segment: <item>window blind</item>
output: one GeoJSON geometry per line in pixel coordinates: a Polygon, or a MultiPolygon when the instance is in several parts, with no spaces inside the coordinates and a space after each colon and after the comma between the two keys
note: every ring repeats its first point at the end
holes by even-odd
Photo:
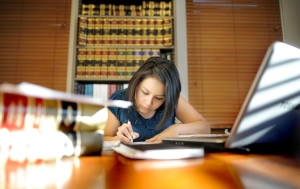
{"type": "Polygon", "coordinates": [[[282,36],[279,1],[277,0],[186,0],[187,27],[188,59],[189,101],[211,124],[212,128],[224,127],[229,127],[233,124],[255,76],[266,51],[270,44],[275,41],[282,41],[282,36]]]}
{"type": "Polygon", "coordinates": [[[54,89],[66,91],[66,82],[68,54],[69,30],[71,4],[71,0],[42,1],[30,0],[1,0],[0,11],[0,83],[8,82],[17,84],[24,81],[33,83],[54,89]]]}

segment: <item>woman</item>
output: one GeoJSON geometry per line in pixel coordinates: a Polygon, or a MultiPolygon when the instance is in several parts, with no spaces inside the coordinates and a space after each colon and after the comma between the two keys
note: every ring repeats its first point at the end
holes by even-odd
{"type": "Polygon", "coordinates": [[[178,71],[175,65],[171,62],[165,59],[158,57],[152,57],[145,61],[133,76],[130,81],[127,89],[117,91],[109,98],[113,100],[125,100],[133,102],[133,106],[127,109],[124,109],[116,107],[109,107],[108,118],[104,131],[104,140],[119,140],[123,143],[129,143],[133,141],[138,141],[155,142],[160,143],[164,137],[176,137],[183,134],[210,133],[210,126],[202,116],[180,95],[181,89],[181,84],[178,71]],[[182,123],[175,123],[175,117],[181,122],[182,123]]]}

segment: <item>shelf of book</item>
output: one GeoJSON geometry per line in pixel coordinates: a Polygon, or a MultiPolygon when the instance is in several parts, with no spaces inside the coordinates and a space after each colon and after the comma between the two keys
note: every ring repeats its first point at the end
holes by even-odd
{"type": "Polygon", "coordinates": [[[112,45],[108,46],[100,46],[92,45],[94,46],[89,46],[81,45],[83,46],[78,45],[78,46],[75,47],[78,48],[88,48],[86,49],[91,48],[107,48],[109,49],[114,48],[118,49],[127,48],[140,49],[138,48],[143,49],[174,49],[174,46],[165,47],[159,46],[123,46],[119,45],[113,46],[112,45]]]}
{"type": "Polygon", "coordinates": [[[119,16],[109,15],[105,16],[93,15],[78,15],[78,17],[94,18],[137,18],[142,19],[146,18],[153,19],[153,18],[155,19],[159,18],[163,19],[165,18],[169,18],[173,19],[173,17],[171,16],[121,16],[117,15],[119,16]]]}
{"type": "Polygon", "coordinates": [[[88,83],[77,83],[75,87],[75,90],[77,94],[79,94],[93,97],[103,99],[109,99],[109,98],[115,91],[123,89],[128,87],[128,84],[126,83],[97,83],[92,82],[88,83]]]}
{"type": "Polygon", "coordinates": [[[96,77],[92,78],[88,78],[84,77],[86,78],[75,78],[75,81],[90,82],[103,82],[101,83],[106,82],[104,83],[111,82],[123,82],[121,83],[126,82],[127,82],[131,79],[129,78],[94,78],[96,77]]]}
{"type": "Polygon", "coordinates": [[[173,56],[175,47],[173,29],[173,0],[157,1],[149,1],[137,0],[129,2],[119,1],[103,1],[99,2],[90,0],[80,0],[77,6],[78,11],[76,25],[76,46],[74,50],[75,60],[73,86],[73,92],[79,94],[86,94],[78,90],[78,86],[90,84],[127,84],[130,79],[135,72],[145,60],[152,56],[161,56],[176,63],[173,56]]]}

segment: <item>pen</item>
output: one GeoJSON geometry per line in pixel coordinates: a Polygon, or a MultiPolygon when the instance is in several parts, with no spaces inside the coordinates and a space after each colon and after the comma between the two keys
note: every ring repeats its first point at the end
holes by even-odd
{"type": "Polygon", "coordinates": [[[121,140],[117,140],[113,145],[113,147],[119,147],[121,142],[119,141],[121,140]]]}
{"type": "MultiPolygon", "coordinates": [[[[131,133],[131,143],[133,143],[133,133],[131,133]]],[[[128,124],[132,125],[131,124],[131,123],[128,119],[128,124]]]]}

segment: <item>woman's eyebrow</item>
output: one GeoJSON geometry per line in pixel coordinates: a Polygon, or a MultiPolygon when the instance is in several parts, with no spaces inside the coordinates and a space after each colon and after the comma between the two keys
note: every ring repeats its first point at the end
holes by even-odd
{"type": "MultiPolygon", "coordinates": [[[[157,97],[165,97],[165,95],[163,94],[161,95],[154,95],[157,97]]],[[[146,90],[148,92],[150,91],[145,87],[142,86],[142,89],[146,90]]]]}
{"type": "Polygon", "coordinates": [[[148,91],[149,91],[146,87],[142,86],[142,88],[148,91]]]}

